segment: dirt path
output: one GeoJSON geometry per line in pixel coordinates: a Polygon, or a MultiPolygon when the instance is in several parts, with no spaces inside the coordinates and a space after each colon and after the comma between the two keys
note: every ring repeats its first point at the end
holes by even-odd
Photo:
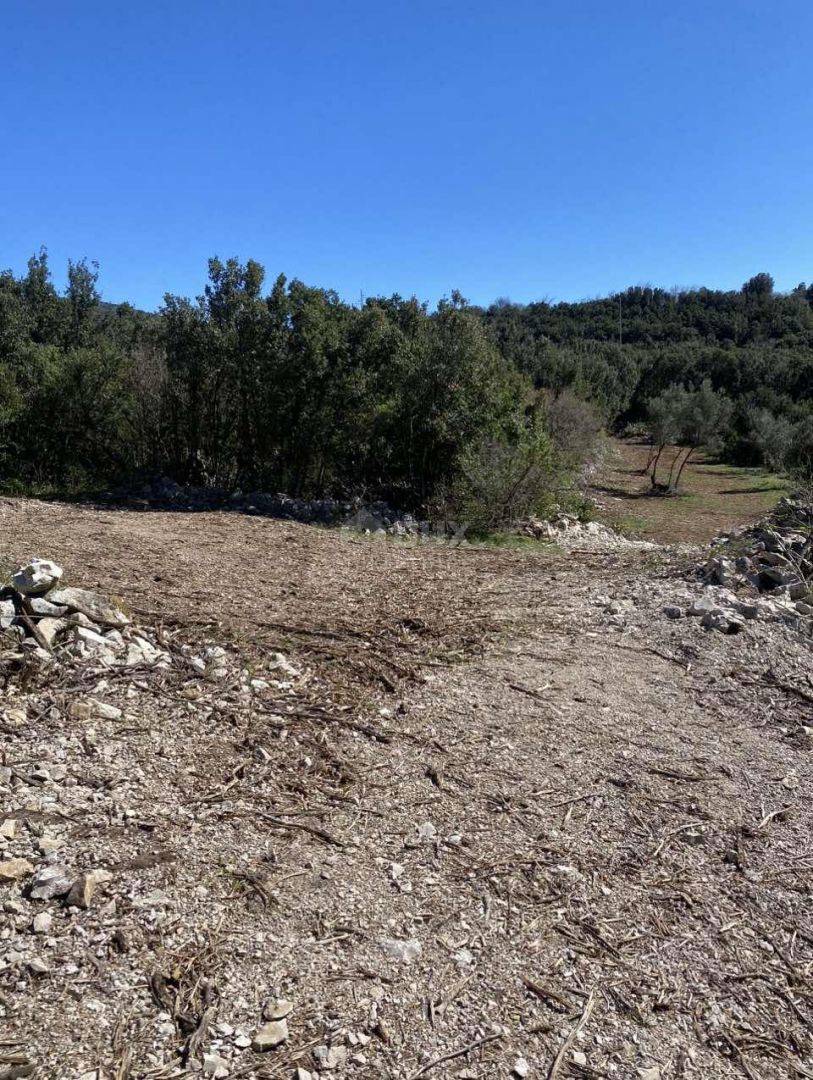
{"type": "Polygon", "coordinates": [[[213,688],[181,668],[160,679],[94,676],[81,687],[36,686],[15,697],[28,708],[29,723],[6,727],[4,811],[22,823],[4,856],[37,860],[43,835],[60,842],[59,858],[76,867],[105,867],[114,875],[88,912],[48,905],[54,924],[45,936],[30,933],[36,906],[7,884],[0,970],[1,1037],[38,1062],[42,1077],[172,1077],[207,1069],[210,1075],[291,1078],[301,1071],[396,1080],[527,1076],[632,1078],[812,1076],[811,757],[799,723],[812,723],[813,704],[802,696],[810,651],[784,630],[759,626],[736,638],[702,634],[695,622],[669,622],[660,611],[683,569],[660,554],[557,555],[378,544],[302,527],[225,515],[127,514],[17,503],[2,514],[3,554],[58,556],[81,583],[117,592],[162,621],[179,643],[224,640],[237,677],[213,688]],[[264,1054],[247,1047],[272,999],[291,1001],[287,1041],[264,1054]],[[251,694],[238,672],[274,681],[263,665],[278,647],[304,672],[290,684],[251,694]],[[125,710],[121,720],[78,721],[69,715],[69,701],[89,689],[125,710]],[[71,781],[31,779],[36,764],[64,764],[71,781]],[[47,972],[31,972],[30,955],[45,959],[47,972]],[[802,695],[777,688],[776,679],[802,687],[802,695]]]}
{"type": "MultiPolygon", "coordinates": [[[[591,602],[582,566],[537,593],[539,624],[448,680],[441,694],[425,695],[438,732],[452,749],[443,758],[451,792],[434,809],[433,820],[441,819],[442,805],[452,810],[441,831],[457,829],[467,837],[461,890],[447,916],[476,956],[474,1007],[479,1032],[494,1022],[493,1001],[500,1001],[499,1018],[510,1017],[511,1036],[477,1075],[508,1075],[511,1053],[521,1053],[544,1077],[575,1018],[590,1001],[594,1007],[573,1048],[585,1054],[561,1075],[641,1077],[792,1076],[809,1057],[810,999],[798,993],[813,958],[809,901],[811,872],[809,751],[777,730],[779,717],[742,683],[744,645],[673,632],[631,634],[638,618],[611,633],[591,602]]],[[[593,566],[600,587],[627,596],[617,568],[593,566]]],[[[793,727],[794,704],[785,702],[781,720],[793,727]]],[[[446,1032],[436,1043],[441,1051],[453,1041],[446,1032]]]]}

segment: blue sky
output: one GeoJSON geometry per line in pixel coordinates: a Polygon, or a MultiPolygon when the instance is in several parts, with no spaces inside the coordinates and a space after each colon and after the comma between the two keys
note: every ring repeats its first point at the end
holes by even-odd
{"type": "Polygon", "coordinates": [[[5,0],[0,12],[0,266],[21,271],[29,254],[45,244],[59,282],[68,257],[99,260],[104,298],[157,308],[165,291],[194,295],[201,291],[209,255],[255,257],[269,270],[337,289],[343,297],[396,292],[433,300],[457,287],[473,301],[583,298],[642,283],[733,288],[758,271],[769,270],[783,289],[813,278],[813,4],[801,0],[561,1],[398,0],[297,0],[140,0],[130,5],[112,0],[5,0]]]}

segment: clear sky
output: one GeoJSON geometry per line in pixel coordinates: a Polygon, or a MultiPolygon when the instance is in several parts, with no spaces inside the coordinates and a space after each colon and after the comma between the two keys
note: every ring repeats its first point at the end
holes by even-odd
{"type": "Polygon", "coordinates": [[[344,297],[396,292],[433,300],[457,287],[473,301],[583,298],[642,283],[732,288],[765,269],[783,289],[813,277],[813,5],[809,0],[558,0],[286,0],[37,0],[3,0],[0,9],[0,266],[22,271],[29,254],[46,244],[59,281],[68,257],[99,260],[104,298],[157,308],[164,292],[200,293],[209,255],[255,257],[269,270],[335,289],[344,297]]]}

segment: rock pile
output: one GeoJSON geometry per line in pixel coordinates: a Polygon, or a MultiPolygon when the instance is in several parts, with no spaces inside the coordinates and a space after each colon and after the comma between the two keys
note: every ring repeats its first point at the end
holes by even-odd
{"type": "MultiPolygon", "coordinates": [[[[296,774],[313,765],[315,738],[301,745],[310,703],[322,700],[306,671],[267,647],[249,652],[206,638],[185,641],[180,630],[142,628],[119,600],[65,583],[69,574],[51,560],[35,559],[15,572],[2,590],[5,627],[0,632],[0,727],[4,741],[0,777],[0,1003],[7,1053],[0,1054],[0,1077],[55,1076],[97,1078],[112,1075],[105,1055],[126,992],[129,1014],[139,1015],[138,1071],[174,1073],[181,1046],[195,1076],[255,1075],[246,1058],[283,1047],[295,1003],[275,994],[259,1020],[249,955],[240,938],[230,938],[229,961],[217,958],[218,996],[180,997],[180,968],[191,972],[187,988],[199,985],[201,955],[209,965],[209,921],[215,903],[224,919],[245,923],[244,898],[232,888],[267,840],[263,832],[243,846],[244,826],[224,828],[222,815],[246,814],[246,826],[253,829],[258,795],[271,807],[283,762],[296,774]],[[238,725],[255,724],[249,741],[236,749],[233,733],[238,725]],[[234,1024],[208,1006],[223,995],[234,1024]],[[226,831],[238,839],[213,856],[213,846],[226,831]],[[106,983],[89,989],[103,964],[106,983]],[[65,1036],[65,1030],[91,1032],[83,1039],[65,1036]],[[96,636],[92,648],[80,630],[96,636]],[[48,620],[61,624],[51,636],[48,620]]],[[[326,1045],[336,1062],[345,1049],[326,1045]]],[[[273,896],[258,873],[263,898],[273,896]]]]}
{"type": "Polygon", "coordinates": [[[360,500],[310,499],[295,498],[285,494],[233,491],[211,486],[182,485],[167,477],[159,477],[148,481],[135,488],[120,488],[103,494],[102,500],[144,511],[155,509],[194,511],[232,510],[254,516],[264,516],[314,525],[341,526],[364,532],[398,535],[429,535],[431,528],[429,521],[418,521],[410,514],[397,513],[387,502],[377,501],[363,504],[360,500]]]}
{"type": "Polygon", "coordinates": [[[753,526],[735,530],[716,538],[713,542],[714,552],[697,571],[703,586],[703,593],[688,607],[671,606],[664,609],[668,617],[699,616],[702,627],[730,634],[740,632],[748,620],[765,619],[782,622],[794,629],[813,634],[813,505],[784,498],[768,518],[753,526]]]}
{"type": "Polygon", "coordinates": [[[44,663],[92,658],[106,665],[170,667],[171,658],[147,631],[131,626],[131,621],[122,604],[92,591],[62,585],[63,569],[52,561],[35,558],[12,574],[11,582],[0,590],[0,659],[7,660],[25,657],[44,663]]]}
{"type": "Polygon", "coordinates": [[[532,518],[519,522],[515,528],[518,533],[535,539],[552,541],[565,548],[579,548],[593,550],[619,550],[628,549],[651,550],[657,547],[653,542],[630,540],[611,528],[596,521],[582,522],[573,514],[561,513],[550,519],[543,520],[532,518]]]}

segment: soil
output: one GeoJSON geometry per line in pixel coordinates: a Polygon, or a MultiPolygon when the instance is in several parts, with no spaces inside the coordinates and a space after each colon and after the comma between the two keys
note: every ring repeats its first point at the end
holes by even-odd
{"type": "Polygon", "coordinates": [[[668,620],[661,610],[686,584],[695,560],[688,549],[571,553],[379,540],[227,513],[138,513],[9,500],[0,507],[2,550],[10,565],[37,555],[61,562],[66,581],[124,598],[135,619],[157,629],[173,653],[173,670],[129,673],[75,667],[7,684],[4,697],[3,818],[17,820],[16,837],[3,840],[2,856],[44,864],[43,840],[61,845],[52,857],[75,871],[109,871],[88,910],[27,898],[25,881],[0,884],[5,910],[0,949],[0,1076],[154,1078],[193,1075],[290,1078],[308,1073],[397,1080],[529,1077],[562,1078],[813,1077],[811,750],[813,718],[809,641],[778,624],[754,623],[734,638],[702,631],[696,620],[668,620]],[[213,685],[185,664],[209,643],[226,646],[231,677],[213,685]],[[264,1053],[247,1046],[262,1023],[289,1009],[286,1040],[264,1053]],[[121,707],[119,719],[72,716],[71,703],[91,698],[121,707]],[[275,652],[282,652],[301,674],[279,680],[275,652]],[[53,916],[47,933],[33,933],[33,918],[43,911],[53,916]]]}

